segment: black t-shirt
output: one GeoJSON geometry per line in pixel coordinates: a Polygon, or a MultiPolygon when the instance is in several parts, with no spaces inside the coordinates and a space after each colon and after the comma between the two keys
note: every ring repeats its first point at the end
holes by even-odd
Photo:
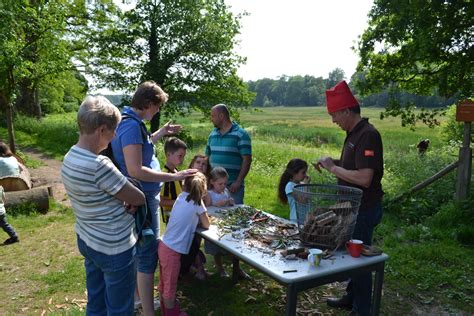
{"type": "Polygon", "coordinates": [[[350,170],[355,170],[367,168],[375,170],[372,181],[368,188],[361,187],[338,178],[338,184],[347,186],[356,187],[364,191],[359,211],[362,212],[371,207],[381,200],[384,193],[382,189],[381,182],[383,174],[383,148],[381,136],[374,126],[370,124],[366,118],[363,118],[351,131],[347,133],[339,165],[345,169],[350,170]]]}

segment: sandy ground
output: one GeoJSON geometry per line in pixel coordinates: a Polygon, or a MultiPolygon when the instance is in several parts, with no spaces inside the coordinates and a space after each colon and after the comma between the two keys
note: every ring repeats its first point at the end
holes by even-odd
{"type": "Polygon", "coordinates": [[[36,160],[40,160],[43,164],[39,168],[33,169],[29,169],[33,185],[33,187],[44,186],[51,186],[53,193],[53,197],[55,201],[69,207],[71,206],[70,202],[68,198],[64,187],[62,183],[60,174],[61,170],[62,162],[44,154],[37,150],[32,148],[23,148],[22,151],[26,154],[32,158],[36,160]]]}

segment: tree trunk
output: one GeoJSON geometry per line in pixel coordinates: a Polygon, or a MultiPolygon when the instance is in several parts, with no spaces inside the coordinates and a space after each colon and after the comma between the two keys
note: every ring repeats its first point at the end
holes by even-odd
{"type": "Polygon", "coordinates": [[[8,100],[7,99],[6,108],[7,123],[8,135],[8,139],[10,150],[14,153],[16,153],[16,148],[14,132],[13,113],[13,104],[8,100]]]}
{"type": "Polygon", "coordinates": [[[33,83],[29,80],[22,80],[19,85],[19,95],[16,101],[17,108],[29,116],[33,116],[37,118],[41,118],[41,108],[39,102],[39,95],[37,87],[37,84],[33,83]]]}
{"type": "Polygon", "coordinates": [[[50,189],[47,187],[39,187],[28,190],[9,192],[5,192],[5,198],[6,202],[5,205],[7,208],[18,207],[24,204],[32,204],[35,206],[36,210],[42,213],[47,213],[49,209],[49,193],[50,189]]]}

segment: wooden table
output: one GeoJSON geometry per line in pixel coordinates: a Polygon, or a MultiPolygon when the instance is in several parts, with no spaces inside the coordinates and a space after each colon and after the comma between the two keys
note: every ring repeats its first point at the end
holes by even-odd
{"type": "MultiPolygon", "coordinates": [[[[264,252],[246,244],[243,239],[233,237],[231,233],[219,237],[217,226],[212,225],[208,230],[198,229],[197,233],[205,239],[226,250],[234,256],[234,262],[243,261],[257,270],[269,276],[281,284],[287,287],[286,315],[296,315],[297,293],[301,291],[337,281],[343,281],[363,273],[375,272],[374,286],[372,300],[372,315],[379,315],[385,261],[389,258],[386,254],[370,257],[353,258],[345,251],[337,251],[331,259],[321,261],[320,266],[316,267],[312,266],[305,260],[287,260],[282,257],[279,252],[264,252]],[[295,270],[294,272],[284,272],[295,270]]],[[[209,207],[207,212],[213,216],[219,208],[209,207]]],[[[233,275],[233,280],[236,281],[238,275],[234,263],[233,275]]]]}

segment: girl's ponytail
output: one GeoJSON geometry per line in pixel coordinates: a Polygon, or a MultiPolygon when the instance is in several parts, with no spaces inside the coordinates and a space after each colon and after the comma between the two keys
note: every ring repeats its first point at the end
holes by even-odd
{"type": "Polygon", "coordinates": [[[207,180],[204,174],[199,172],[192,176],[186,178],[184,184],[184,190],[190,194],[186,198],[187,203],[192,200],[195,205],[201,205],[202,201],[202,197],[205,195],[207,188],[207,180]]]}
{"type": "Polygon", "coordinates": [[[278,197],[280,201],[284,204],[286,204],[288,203],[288,199],[285,190],[287,183],[291,180],[292,174],[289,173],[288,169],[286,169],[282,175],[281,175],[278,188],[278,197]]]}
{"type": "Polygon", "coordinates": [[[288,198],[285,191],[286,186],[293,176],[303,169],[307,169],[308,165],[306,161],[298,158],[294,158],[289,161],[284,172],[283,173],[280,178],[278,189],[278,197],[280,201],[284,204],[288,204],[288,198]]]}

